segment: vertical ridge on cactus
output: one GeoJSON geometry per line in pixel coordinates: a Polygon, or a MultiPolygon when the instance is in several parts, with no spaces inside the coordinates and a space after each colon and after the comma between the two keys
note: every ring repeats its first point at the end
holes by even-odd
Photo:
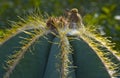
{"type": "Polygon", "coordinates": [[[106,69],[105,69],[104,65],[100,60],[98,56],[97,58],[97,56],[93,49],[90,48],[88,44],[81,39],[78,40],[74,39],[69,43],[72,45],[73,53],[74,51],[73,56],[73,60],[75,67],[76,65],[75,71],[76,69],[75,75],[76,73],[76,78],[90,78],[88,77],[93,78],[110,78],[109,74],[108,74],[106,69]],[[93,63],[96,62],[98,63],[93,63]],[[83,47],[80,47],[81,46],[83,47]]]}
{"type": "Polygon", "coordinates": [[[16,66],[22,58],[29,47],[42,35],[44,34],[40,34],[43,32],[38,33],[38,34],[39,35],[35,34],[32,39],[30,39],[29,43],[24,45],[18,53],[16,57],[13,57],[16,59],[13,60],[13,64],[9,66],[8,70],[4,76],[3,78],[9,78],[10,75],[15,68],[16,66]]]}
{"type": "Polygon", "coordinates": [[[48,60],[48,57],[50,53],[49,50],[50,52],[51,46],[52,44],[48,42],[48,40],[51,41],[53,40],[54,36],[49,34],[50,35],[45,36],[49,39],[45,39],[44,36],[38,39],[39,40],[41,41],[34,44],[31,44],[33,45],[29,48],[33,47],[35,48],[33,53],[30,53],[30,50],[27,50],[27,52],[24,56],[24,58],[22,58],[20,62],[16,67],[12,74],[11,73],[10,78],[17,78],[15,77],[20,78],[22,77],[25,78],[23,77],[28,78],[32,78],[34,77],[39,78],[43,78],[47,64],[48,60]],[[29,74],[30,73],[32,74],[29,74]]]}
{"type": "Polygon", "coordinates": [[[66,36],[66,33],[61,31],[59,31],[60,37],[60,42],[61,54],[60,52],[61,56],[60,54],[61,60],[61,69],[60,70],[61,74],[61,78],[67,78],[69,73],[69,67],[71,66],[69,66],[71,63],[69,59],[69,55],[71,52],[71,48],[68,40],[66,36]]]}
{"type": "Polygon", "coordinates": [[[116,69],[117,70],[119,70],[118,65],[119,67],[119,60],[118,60],[114,57],[115,56],[110,54],[112,53],[110,53],[109,50],[104,49],[107,47],[105,46],[103,46],[99,43],[102,43],[98,41],[98,43],[95,39],[97,38],[94,38],[88,35],[88,34],[92,34],[90,32],[88,33],[83,33],[83,34],[80,32],[81,33],[80,36],[86,43],[88,43],[98,56],[101,60],[105,66],[107,70],[111,77],[112,78],[115,73],[117,73],[116,69]],[[114,60],[115,62],[113,62],[113,58],[114,58],[114,60]],[[112,55],[113,57],[111,59],[111,57],[112,55]],[[116,60],[118,62],[117,64],[116,62],[116,60]]]}

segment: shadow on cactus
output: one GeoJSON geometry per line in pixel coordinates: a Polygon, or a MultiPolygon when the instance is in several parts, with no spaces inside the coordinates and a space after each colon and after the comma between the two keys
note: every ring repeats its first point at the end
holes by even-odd
{"type": "Polygon", "coordinates": [[[41,15],[37,14],[30,15],[26,20],[25,20],[21,18],[21,22],[13,22],[13,24],[14,28],[13,28],[4,37],[0,39],[1,43],[0,48],[0,77],[7,78],[115,78],[119,78],[119,74],[120,70],[119,71],[120,53],[112,49],[114,45],[114,44],[110,42],[107,38],[102,36],[95,31],[95,28],[91,28],[91,26],[86,26],[82,23],[82,19],[76,8],[74,8],[67,12],[67,16],[53,17],[48,17],[48,20],[44,19],[41,15]]]}

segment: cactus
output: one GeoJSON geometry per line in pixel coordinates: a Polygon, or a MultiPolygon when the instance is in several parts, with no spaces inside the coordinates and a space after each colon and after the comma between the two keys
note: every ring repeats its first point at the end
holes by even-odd
{"type": "MultiPolygon", "coordinates": [[[[69,22],[69,18],[61,17],[50,17],[47,21],[42,18],[38,15],[39,16],[36,15],[32,16],[28,16],[27,20],[21,19],[25,22],[14,23],[15,27],[18,26],[18,28],[14,28],[11,30],[15,30],[13,34],[8,34],[6,38],[5,36],[4,39],[0,39],[1,43],[0,48],[0,78],[112,78],[116,77],[119,78],[119,65],[120,59],[119,52],[116,51],[112,49],[113,44],[105,37],[103,37],[94,31],[89,26],[84,27],[80,20],[80,25],[78,27],[72,27],[76,29],[74,29],[70,26],[74,25],[70,20],[69,22]],[[19,31],[16,31],[20,29],[23,29],[19,31]]],[[[76,26],[79,24],[79,23],[75,25],[76,26]]]]}

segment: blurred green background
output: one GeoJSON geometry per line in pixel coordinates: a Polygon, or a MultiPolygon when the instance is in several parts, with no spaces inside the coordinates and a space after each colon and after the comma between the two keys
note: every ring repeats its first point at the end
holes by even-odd
{"type": "MultiPolygon", "coordinates": [[[[10,28],[11,28],[8,21],[18,21],[17,15],[22,17],[26,12],[31,12],[35,9],[33,8],[39,8],[41,12],[42,13],[46,12],[47,13],[50,15],[56,15],[54,16],[63,15],[65,10],[65,9],[78,8],[81,15],[82,15],[84,22],[85,25],[95,25],[98,29],[98,31],[101,35],[106,36],[110,36],[112,41],[116,43],[116,45],[115,49],[120,50],[120,16],[120,9],[119,4],[120,6],[120,1],[118,0],[0,0],[0,30],[4,30],[10,28]]],[[[2,36],[2,33],[0,33],[0,36],[2,36]]]]}

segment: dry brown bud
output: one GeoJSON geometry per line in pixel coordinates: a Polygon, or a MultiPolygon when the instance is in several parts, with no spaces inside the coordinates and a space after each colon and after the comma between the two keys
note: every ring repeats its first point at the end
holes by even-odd
{"type": "Polygon", "coordinates": [[[82,24],[82,20],[81,16],[78,12],[78,9],[76,8],[74,8],[70,10],[70,14],[68,18],[68,22],[70,23],[70,28],[74,28],[72,27],[73,25],[71,24],[75,23],[78,27],[76,28],[79,28],[82,24]]]}
{"type": "Polygon", "coordinates": [[[62,17],[58,17],[54,18],[56,17],[51,17],[48,19],[46,24],[48,25],[46,26],[52,30],[59,28],[65,28],[66,25],[67,27],[67,22],[65,18],[61,16],[62,17]]]}
{"type": "Polygon", "coordinates": [[[47,20],[46,26],[47,24],[47,27],[51,29],[51,30],[55,29],[55,25],[54,27],[55,23],[55,18],[51,17],[47,20]]]}

